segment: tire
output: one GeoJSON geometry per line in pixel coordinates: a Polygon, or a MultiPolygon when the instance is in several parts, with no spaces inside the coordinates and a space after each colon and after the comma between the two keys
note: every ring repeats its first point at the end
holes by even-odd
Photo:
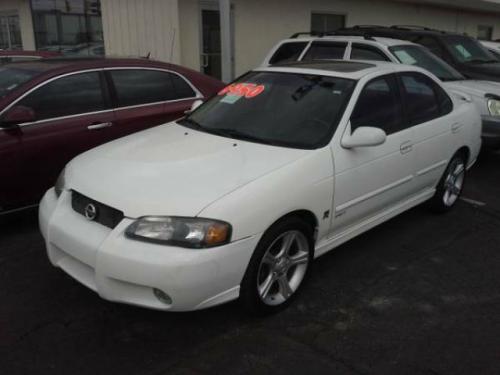
{"type": "Polygon", "coordinates": [[[287,307],[296,298],[298,293],[311,272],[314,248],[313,237],[313,227],[296,217],[290,217],[276,223],[267,230],[258,244],[250,261],[240,287],[240,301],[246,310],[255,315],[265,315],[275,313],[287,307]]]}
{"type": "Polygon", "coordinates": [[[461,196],[465,182],[466,172],[466,157],[461,153],[456,153],[448,165],[441,179],[438,184],[435,195],[430,202],[430,206],[433,211],[439,213],[443,213],[452,209],[461,196]]]}

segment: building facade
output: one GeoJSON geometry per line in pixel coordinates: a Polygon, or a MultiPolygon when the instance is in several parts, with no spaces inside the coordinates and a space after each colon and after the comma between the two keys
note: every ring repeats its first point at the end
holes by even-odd
{"type": "Polygon", "coordinates": [[[183,65],[226,80],[239,75],[259,64],[272,46],[280,40],[298,31],[330,31],[340,27],[358,24],[399,25],[417,25],[458,32],[485,39],[500,39],[500,0],[422,0],[418,1],[406,0],[51,0],[0,0],[0,48],[55,50],[67,55],[103,55],[146,56],[183,65]]]}

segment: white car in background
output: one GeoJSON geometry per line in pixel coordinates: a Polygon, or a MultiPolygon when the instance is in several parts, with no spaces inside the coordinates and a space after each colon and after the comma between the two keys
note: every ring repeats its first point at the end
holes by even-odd
{"type": "Polygon", "coordinates": [[[480,148],[480,118],[474,105],[462,97],[448,94],[437,78],[420,68],[397,64],[336,61],[292,64],[286,67],[259,68],[243,76],[183,119],[116,140],[80,155],[67,165],[56,185],[45,194],[39,208],[40,226],[51,262],[105,299],[162,310],[179,311],[202,309],[239,298],[252,311],[267,313],[281,309],[292,301],[309,273],[312,260],[369,229],[429,199],[435,210],[447,211],[456,203],[463,187],[466,171],[476,161],[480,148]]]}
{"type": "Polygon", "coordinates": [[[468,80],[452,67],[423,46],[404,40],[366,36],[338,36],[334,35],[316,36],[301,36],[309,33],[300,33],[278,43],[269,53],[263,61],[262,66],[270,66],[295,61],[327,60],[336,59],[370,61],[383,61],[418,66],[429,71],[443,81],[445,87],[449,90],[470,95],[482,117],[483,141],[483,147],[494,149],[500,148],[500,83],[490,81],[468,80]]]}

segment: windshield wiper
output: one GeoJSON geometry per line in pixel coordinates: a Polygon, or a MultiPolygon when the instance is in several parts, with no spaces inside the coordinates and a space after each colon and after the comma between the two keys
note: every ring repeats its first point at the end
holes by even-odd
{"type": "Polygon", "coordinates": [[[269,140],[265,139],[245,133],[243,133],[233,129],[211,128],[206,130],[215,134],[236,139],[254,142],[270,145],[277,146],[281,145],[276,142],[269,140]]]}

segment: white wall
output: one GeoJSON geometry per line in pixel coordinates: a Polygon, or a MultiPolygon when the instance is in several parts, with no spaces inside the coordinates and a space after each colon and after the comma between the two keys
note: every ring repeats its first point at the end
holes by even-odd
{"type": "MultiPolygon", "coordinates": [[[[494,25],[494,38],[500,38],[500,15],[455,10],[383,0],[233,0],[235,20],[235,75],[239,75],[259,64],[274,44],[296,32],[310,30],[310,18],[312,12],[332,12],[346,14],[348,26],[358,24],[378,24],[382,25],[403,24],[414,24],[452,31],[465,32],[472,36],[477,36],[477,25],[494,25]]],[[[199,0],[179,0],[179,10],[181,29],[181,63],[196,70],[200,69],[199,46],[199,0]]]]}
{"type": "Polygon", "coordinates": [[[178,0],[101,0],[104,40],[107,55],[136,56],[145,56],[150,52],[151,58],[174,63],[180,63],[179,13],[178,8],[178,0]]]}
{"type": "Polygon", "coordinates": [[[35,50],[35,42],[34,35],[31,12],[29,0],[0,0],[0,13],[5,12],[14,12],[18,14],[19,18],[23,48],[23,49],[28,50],[35,50]]]}

